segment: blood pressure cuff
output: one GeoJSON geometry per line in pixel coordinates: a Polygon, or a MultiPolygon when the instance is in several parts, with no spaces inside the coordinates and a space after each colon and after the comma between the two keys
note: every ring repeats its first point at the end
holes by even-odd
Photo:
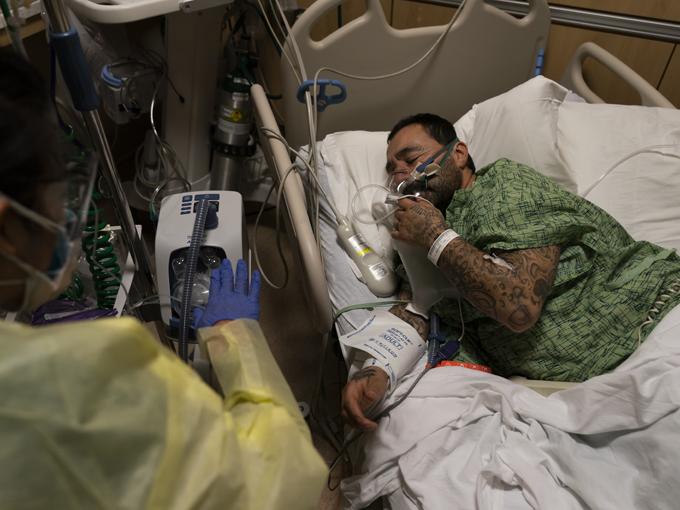
{"type": "Polygon", "coordinates": [[[388,374],[390,383],[390,389],[393,390],[400,379],[409,372],[426,351],[426,345],[416,330],[409,324],[385,310],[375,310],[367,321],[354,331],[348,334],[340,336],[340,342],[347,347],[363,351],[371,358],[364,365],[378,366],[388,374]]]}

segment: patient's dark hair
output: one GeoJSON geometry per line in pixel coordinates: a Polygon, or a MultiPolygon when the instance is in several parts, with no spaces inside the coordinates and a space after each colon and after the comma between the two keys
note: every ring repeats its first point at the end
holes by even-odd
{"type": "MultiPolygon", "coordinates": [[[[402,119],[395,124],[388,136],[388,142],[402,129],[410,125],[417,124],[421,125],[432,138],[442,145],[445,145],[457,138],[456,132],[451,122],[437,115],[429,113],[420,113],[402,119]]],[[[476,168],[471,156],[468,153],[468,158],[466,165],[474,172],[476,168]]]]}
{"type": "Polygon", "coordinates": [[[32,208],[39,185],[65,178],[65,171],[60,152],[59,139],[50,99],[46,85],[35,69],[28,62],[4,49],[0,55],[0,192],[32,208]]]}

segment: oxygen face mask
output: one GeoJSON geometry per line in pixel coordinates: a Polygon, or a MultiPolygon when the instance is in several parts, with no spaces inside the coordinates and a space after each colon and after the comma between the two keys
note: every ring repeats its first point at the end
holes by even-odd
{"type": "Polygon", "coordinates": [[[432,156],[423,162],[418,162],[415,168],[408,177],[399,183],[395,183],[391,176],[388,186],[391,192],[398,195],[418,195],[423,191],[427,190],[427,181],[431,178],[437,175],[450,156],[451,152],[459,139],[455,139],[445,145],[432,156]],[[436,163],[436,159],[443,155],[442,160],[436,163]]]}

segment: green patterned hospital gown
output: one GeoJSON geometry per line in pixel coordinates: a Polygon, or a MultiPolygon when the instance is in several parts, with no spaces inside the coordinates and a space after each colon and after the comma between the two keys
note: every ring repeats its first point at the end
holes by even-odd
{"type": "MultiPolygon", "coordinates": [[[[599,207],[561,188],[548,178],[526,166],[503,159],[478,171],[473,187],[455,192],[446,214],[447,223],[469,243],[488,253],[556,245],[562,248],[554,284],[537,324],[525,333],[515,333],[482,314],[463,299],[463,314],[466,332],[457,360],[487,364],[497,374],[504,376],[519,375],[535,379],[581,381],[612,370],[630,355],[638,346],[638,329],[662,291],[680,277],[680,258],[675,252],[647,242],[635,242],[617,222],[599,207]]],[[[455,330],[461,328],[457,301],[447,300],[439,303],[435,309],[448,327],[455,330]]],[[[675,294],[659,312],[658,319],[680,302],[680,294],[675,294]]],[[[652,326],[642,330],[642,339],[651,332],[652,326]]]]}

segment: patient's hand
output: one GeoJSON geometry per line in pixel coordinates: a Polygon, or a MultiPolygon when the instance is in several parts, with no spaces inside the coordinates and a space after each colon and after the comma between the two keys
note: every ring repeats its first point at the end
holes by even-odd
{"type": "Polygon", "coordinates": [[[378,367],[373,366],[362,369],[358,372],[349,380],[342,393],[342,417],[351,424],[365,430],[375,430],[378,424],[366,417],[365,413],[370,415],[370,411],[381,401],[387,390],[389,382],[388,375],[378,367]]]}
{"type": "Polygon", "coordinates": [[[399,205],[400,209],[394,214],[395,222],[394,228],[391,234],[393,238],[405,242],[422,246],[427,251],[432,244],[442,232],[448,228],[443,215],[433,204],[423,198],[413,199],[408,198],[399,200],[399,205]]]}

